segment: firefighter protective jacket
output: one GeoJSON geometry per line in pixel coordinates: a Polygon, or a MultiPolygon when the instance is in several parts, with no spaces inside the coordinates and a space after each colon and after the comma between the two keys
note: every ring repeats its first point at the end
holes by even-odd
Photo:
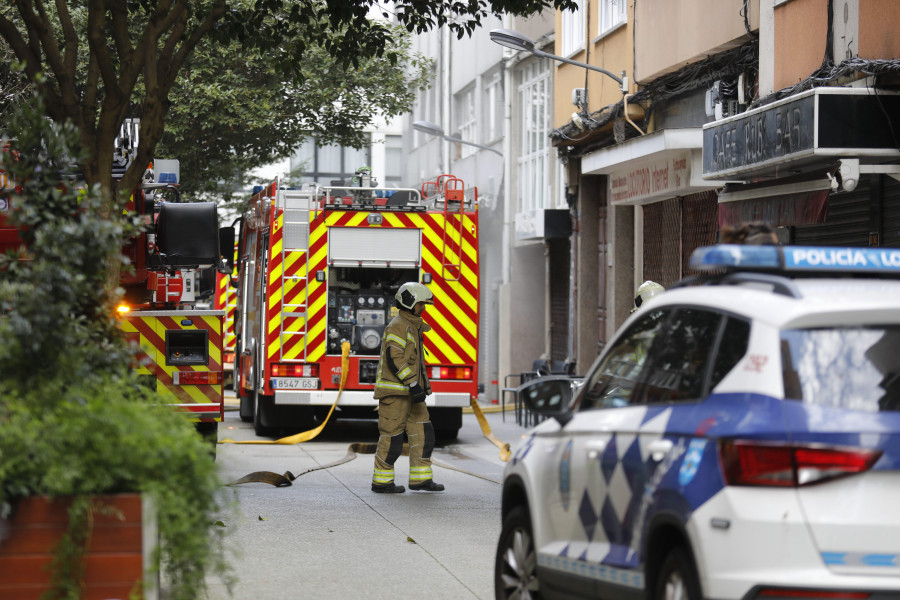
{"type": "Polygon", "coordinates": [[[409,387],[417,382],[425,390],[426,394],[431,394],[431,386],[425,370],[425,361],[422,337],[423,333],[432,329],[422,318],[402,309],[385,327],[374,393],[375,400],[390,396],[410,396],[409,387]]]}

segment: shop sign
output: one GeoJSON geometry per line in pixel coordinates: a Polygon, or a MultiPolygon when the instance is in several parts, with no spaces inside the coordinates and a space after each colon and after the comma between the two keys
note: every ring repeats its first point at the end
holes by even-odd
{"type": "Polygon", "coordinates": [[[762,177],[783,177],[785,168],[798,172],[800,166],[807,165],[807,170],[833,163],[836,157],[870,156],[874,160],[891,158],[896,159],[899,153],[891,133],[900,127],[900,96],[887,92],[874,93],[864,88],[827,87],[814,89],[781,101],[706,125],[703,129],[702,169],[704,179],[735,180],[757,180],[762,177]]]}
{"type": "Polygon", "coordinates": [[[647,162],[635,167],[612,172],[609,176],[609,196],[611,204],[636,204],[653,197],[671,197],[690,187],[690,176],[691,164],[690,153],[684,152],[669,158],[647,162]]]}
{"type": "Polygon", "coordinates": [[[814,95],[761,111],[752,111],[740,118],[728,120],[719,125],[703,128],[703,171],[704,177],[727,173],[737,173],[749,167],[758,166],[775,159],[784,159],[810,151],[813,147],[814,135],[814,95]]]}

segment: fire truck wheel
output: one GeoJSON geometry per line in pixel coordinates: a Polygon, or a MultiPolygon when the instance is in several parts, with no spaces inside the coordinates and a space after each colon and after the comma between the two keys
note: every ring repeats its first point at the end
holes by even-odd
{"type": "Polygon", "coordinates": [[[245,394],[238,392],[240,407],[239,414],[242,421],[248,423],[253,421],[254,411],[254,400],[253,395],[245,394]]]}
{"type": "Polygon", "coordinates": [[[196,429],[202,436],[206,442],[210,443],[211,455],[215,461],[218,442],[218,422],[196,422],[196,429]]]}
{"type": "Polygon", "coordinates": [[[436,440],[438,444],[443,445],[454,441],[458,438],[458,433],[462,425],[462,409],[455,407],[433,407],[429,409],[429,414],[435,433],[436,440]]]}
{"type": "Polygon", "coordinates": [[[273,434],[275,428],[272,422],[274,410],[274,397],[270,395],[265,395],[256,391],[252,394],[255,399],[255,406],[253,418],[254,428],[256,435],[261,436],[268,436],[273,434]]]}

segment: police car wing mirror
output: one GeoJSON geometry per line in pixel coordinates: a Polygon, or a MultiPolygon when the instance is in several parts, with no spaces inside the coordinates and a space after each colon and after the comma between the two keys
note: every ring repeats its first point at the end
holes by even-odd
{"type": "Polygon", "coordinates": [[[540,415],[559,419],[569,415],[575,383],[571,378],[550,376],[530,381],[518,388],[518,396],[525,405],[527,409],[540,415]]]}

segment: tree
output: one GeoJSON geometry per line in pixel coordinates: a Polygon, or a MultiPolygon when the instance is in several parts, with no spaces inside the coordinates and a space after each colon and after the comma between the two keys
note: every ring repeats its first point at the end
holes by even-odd
{"type": "Polygon", "coordinates": [[[386,119],[409,111],[417,89],[427,87],[430,73],[430,61],[409,51],[409,34],[402,30],[394,32],[390,51],[396,52],[405,68],[399,68],[385,57],[368,59],[345,68],[319,46],[309,48],[302,66],[302,79],[299,83],[275,68],[266,56],[257,51],[250,51],[233,42],[225,48],[205,42],[198,46],[170,94],[171,102],[164,135],[157,149],[157,157],[178,158],[183,174],[180,187],[186,196],[209,195],[218,200],[227,199],[231,191],[244,188],[244,179],[249,170],[288,156],[307,136],[314,135],[320,142],[360,148],[368,142],[364,130],[380,116],[386,119]]]}
{"type": "MultiPolygon", "coordinates": [[[[134,159],[118,186],[129,191],[137,185],[164,132],[171,93],[191,55],[202,41],[225,47],[235,41],[270,58],[271,64],[301,83],[303,59],[309,48],[320,47],[342,64],[355,64],[379,56],[395,62],[398,56],[390,48],[394,33],[385,23],[368,17],[377,0],[75,0],[69,1],[19,0],[0,9],[0,34],[45,97],[48,114],[56,123],[69,119],[75,124],[87,156],[80,167],[88,184],[99,183],[104,194],[106,216],[117,215],[111,170],[114,141],[126,116],[140,116],[140,146],[134,159]]],[[[551,6],[574,9],[574,0],[485,0],[462,2],[451,0],[401,0],[392,4],[393,15],[382,9],[385,18],[393,17],[408,30],[419,32],[446,25],[460,37],[471,33],[487,14],[532,14],[551,6]]]]}

